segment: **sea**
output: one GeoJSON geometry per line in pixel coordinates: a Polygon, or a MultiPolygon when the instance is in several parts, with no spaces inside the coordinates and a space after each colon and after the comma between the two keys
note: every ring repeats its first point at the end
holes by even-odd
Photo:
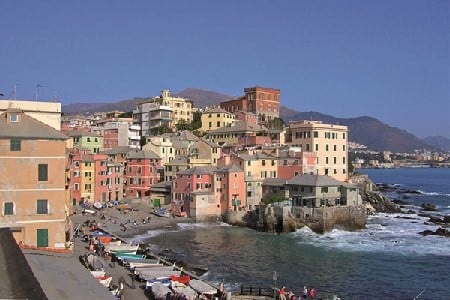
{"type": "Polygon", "coordinates": [[[450,300],[450,238],[438,236],[423,236],[418,233],[427,229],[435,231],[439,226],[427,222],[429,218],[419,216],[421,203],[431,203],[437,206],[433,214],[441,217],[450,214],[450,168],[400,168],[395,169],[359,169],[360,173],[366,174],[376,183],[383,183],[395,188],[386,194],[391,200],[403,200],[402,208],[405,212],[409,210],[415,213],[376,214],[368,217],[367,228],[351,232],[339,229],[323,234],[316,234],[306,227],[291,233],[273,234],[225,224],[199,223],[181,223],[159,230],[149,231],[132,239],[136,242],[145,242],[156,253],[165,249],[178,259],[188,264],[209,270],[201,278],[217,287],[223,281],[226,291],[237,292],[241,286],[264,287],[284,286],[298,296],[304,286],[317,289],[316,299],[332,299],[334,295],[342,299],[429,299],[450,300]]]}

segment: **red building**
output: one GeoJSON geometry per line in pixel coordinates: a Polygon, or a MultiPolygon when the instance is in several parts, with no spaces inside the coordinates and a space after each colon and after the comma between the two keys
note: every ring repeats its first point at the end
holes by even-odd
{"type": "Polygon", "coordinates": [[[220,107],[231,113],[235,113],[239,111],[255,113],[258,118],[258,123],[266,124],[270,121],[276,118],[279,118],[280,104],[280,90],[278,89],[261,87],[256,86],[256,87],[244,88],[244,96],[239,97],[239,98],[226,101],[220,103],[220,107]]]}
{"type": "Polygon", "coordinates": [[[298,175],[303,174],[316,174],[317,166],[316,162],[318,158],[314,152],[294,152],[287,155],[279,157],[277,167],[278,165],[277,174],[278,174],[277,178],[286,179],[290,179],[298,175]]]}
{"type": "Polygon", "coordinates": [[[161,175],[163,171],[161,164],[161,158],[154,152],[150,150],[145,151],[131,151],[127,153],[127,158],[125,176],[126,180],[125,191],[125,197],[134,197],[139,198],[148,195],[151,185],[160,182],[161,175]]]}

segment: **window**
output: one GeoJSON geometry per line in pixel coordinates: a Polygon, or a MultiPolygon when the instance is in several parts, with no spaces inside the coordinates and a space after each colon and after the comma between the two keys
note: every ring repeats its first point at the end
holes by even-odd
{"type": "Polygon", "coordinates": [[[317,144],[315,144],[315,150],[316,152],[319,151],[319,145],[317,144]]]}
{"type": "Polygon", "coordinates": [[[328,193],[328,187],[321,187],[321,193],[328,193]]]}
{"type": "Polygon", "coordinates": [[[217,121],[217,122],[216,126],[219,127],[220,127],[220,121],[217,121]]]}
{"type": "Polygon", "coordinates": [[[265,166],[265,160],[262,160],[262,166],[265,166]]]}
{"type": "Polygon", "coordinates": [[[11,139],[10,142],[10,151],[21,151],[21,140],[19,139],[11,139]]]}
{"type": "Polygon", "coordinates": [[[47,214],[48,212],[48,200],[46,200],[40,199],[42,200],[37,200],[37,214],[47,214]]]}
{"type": "Polygon", "coordinates": [[[79,185],[80,184],[76,183],[74,185],[74,190],[79,190],[79,185]]]}
{"type": "Polygon", "coordinates": [[[329,145],[327,143],[326,147],[326,151],[329,151],[329,145]]]}
{"type": "Polygon", "coordinates": [[[12,215],[14,214],[13,209],[14,211],[14,207],[13,202],[7,202],[5,203],[4,204],[4,213],[2,214],[7,215],[12,215]]]}
{"type": "Polygon", "coordinates": [[[13,123],[17,122],[19,121],[19,117],[17,113],[11,113],[9,116],[10,122],[13,123]]]}
{"type": "Polygon", "coordinates": [[[39,164],[38,167],[38,181],[48,181],[48,164],[39,164]]]}
{"type": "Polygon", "coordinates": [[[319,135],[318,131],[314,131],[313,134],[314,134],[314,138],[318,138],[319,136],[319,135]]]}

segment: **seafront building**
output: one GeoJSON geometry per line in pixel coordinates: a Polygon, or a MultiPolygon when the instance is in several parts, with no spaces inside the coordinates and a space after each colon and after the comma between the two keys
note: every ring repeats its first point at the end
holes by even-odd
{"type": "Polygon", "coordinates": [[[329,176],[341,181],[348,181],[348,130],[347,126],[321,123],[321,121],[297,121],[289,123],[291,138],[290,146],[298,147],[303,151],[316,153],[317,158],[317,175],[324,175],[329,176]]]}
{"type": "Polygon", "coordinates": [[[0,116],[0,173],[4,175],[0,176],[0,202],[1,208],[0,227],[10,227],[17,242],[25,245],[42,247],[59,248],[66,248],[66,234],[68,230],[70,210],[69,195],[66,184],[66,141],[68,137],[52,127],[32,117],[18,109],[7,109],[0,116]]]}

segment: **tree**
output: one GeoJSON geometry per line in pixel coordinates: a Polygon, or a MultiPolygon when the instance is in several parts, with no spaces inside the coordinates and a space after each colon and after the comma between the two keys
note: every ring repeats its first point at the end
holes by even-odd
{"type": "Polygon", "coordinates": [[[273,118],[275,119],[271,119],[268,123],[268,128],[272,129],[281,130],[284,128],[285,124],[285,123],[282,118],[273,118]]]}
{"type": "Polygon", "coordinates": [[[145,136],[141,136],[139,144],[140,144],[140,148],[142,151],[142,147],[147,143],[146,137],[145,136]]]}
{"type": "Polygon", "coordinates": [[[193,120],[191,124],[191,129],[194,130],[201,128],[202,126],[201,120],[202,112],[198,111],[197,111],[193,113],[193,120]]]}

